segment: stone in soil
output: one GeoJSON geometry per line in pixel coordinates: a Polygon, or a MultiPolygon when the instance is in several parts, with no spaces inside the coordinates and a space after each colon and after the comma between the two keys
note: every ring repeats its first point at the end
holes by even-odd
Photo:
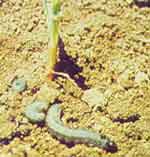
{"type": "Polygon", "coordinates": [[[99,89],[97,88],[91,88],[93,89],[89,89],[85,91],[81,99],[87,103],[90,107],[94,108],[94,110],[97,110],[99,108],[103,108],[107,103],[107,99],[103,92],[99,89]]]}
{"type": "Polygon", "coordinates": [[[27,85],[25,80],[21,79],[15,79],[12,84],[12,89],[17,92],[22,92],[26,89],[27,85]]]}

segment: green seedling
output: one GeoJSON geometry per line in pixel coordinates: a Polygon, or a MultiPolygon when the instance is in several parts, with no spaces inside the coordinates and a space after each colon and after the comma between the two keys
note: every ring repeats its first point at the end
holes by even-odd
{"type": "Polygon", "coordinates": [[[58,72],[54,71],[54,68],[56,64],[57,60],[57,53],[59,38],[59,20],[61,16],[60,5],[61,7],[60,0],[52,0],[51,3],[52,1],[51,5],[46,1],[48,0],[43,0],[43,4],[46,17],[47,17],[48,31],[48,60],[49,72],[48,77],[51,81],[53,79],[53,75],[55,74],[66,78],[72,82],[72,83],[76,85],[75,81],[67,74],[62,72],[58,72]]]}
{"type": "Polygon", "coordinates": [[[54,68],[57,61],[57,52],[59,37],[59,25],[60,9],[60,0],[52,0],[51,7],[49,4],[47,1],[48,0],[43,0],[43,4],[46,17],[47,17],[48,31],[48,60],[49,72],[49,76],[52,80],[53,76],[54,68]]]}

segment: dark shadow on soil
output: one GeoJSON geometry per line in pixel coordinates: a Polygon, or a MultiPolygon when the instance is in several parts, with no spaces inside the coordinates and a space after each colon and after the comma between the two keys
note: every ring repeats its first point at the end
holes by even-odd
{"type": "MultiPolygon", "coordinates": [[[[114,153],[116,153],[118,150],[117,146],[114,142],[112,145],[108,145],[107,148],[101,148],[103,149],[107,152],[114,153]]],[[[60,140],[61,145],[62,144],[64,144],[69,148],[71,148],[75,146],[76,144],[72,142],[66,142],[62,140],[60,140]]],[[[77,144],[82,144],[82,142],[78,142],[77,144]]]]}
{"type": "Polygon", "coordinates": [[[59,72],[63,72],[68,74],[77,84],[80,88],[84,90],[88,89],[88,86],[83,82],[85,82],[85,78],[78,73],[82,72],[82,68],[77,65],[76,64],[77,59],[75,59],[68,55],[67,54],[64,48],[64,44],[61,38],[59,41],[59,57],[60,61],[57,64],[55,68],[55,71],[59,72]],[[77,77],[74,76],[76,75],[77,77]]]}
{"type": "Polygon", "coordinates": [[[43,128],[45,127],[45,122],[41,121],[43,122],[38,122],[36,123],[38,127],[43,128]]]}
{"type": "Polygon", "coordinates": [[[60,143],[66,145],[68,147],[66,148],[71,148],[75,146],[76,145],[72,142],[70,142],[66,143],[65,141],[61,140],[60,143]]]}
{"type": "Polygon", "coordinates": [[[23,138],[29,136],[31,131],[30,130],[26,130],[28,131],[21,133],[23,132],[18,131],[14,132],[8,137],[7,137],[0,139],[0,144],[5,145],[11,144],[9,143],[15,139],[16,138],[20,138],[18,139],[23,140],[23,138]]]}
{"type": "Polygon", "coordinates": [[[140,119],[140,115],[138,114],[134,114],[136,115],[132,115],[126,118],[122,118],[120,117],[113,119],[113,122],[118,122],[122,124],[124,123],[135,122],[140,119]]]}
{"type": "Polygon", "coordinates": [[[141,8],[146,7],[150,7],[150,1],[144,1],[144,0],[140,2],[141,1],[135,0],[135,4],[139,7],[141,8]]]}

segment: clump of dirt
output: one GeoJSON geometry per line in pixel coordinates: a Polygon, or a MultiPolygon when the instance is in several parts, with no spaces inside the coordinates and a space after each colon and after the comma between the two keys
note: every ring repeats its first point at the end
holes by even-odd
{"type": "Polygon", "coordinates": [[[99,1],[95,0],[71,0],[62,1],[62,18],[60,22],[60,43],[58,64],[55,69],[69,74],[71,78],[75,80],[76,86],[66,78],[58,77],[53,82],[47,81],[47,44],[48,38],[46,22],[42,6],[42,1],[36,0],[18,0],[16,1],[10,0],[8,1],[0,1],[0,99],[0,156],[22,157],[24,156],[63,157],[120,157],[124,156],[133,157],[150,156],[150,132],[150,102],[150,44],[149,33],[150,23],[150,8],[145,5],[141,7],[134,3],[131,6],[127,1],[119,0],[103,0],[99,1]],[[24,114],[25,107],[31,102],[38,98],[48,100],[54,93],[51,94],[51,89],[58,92],[56,100],[52,100],[60,103],[64,113],[62,120],[66,126],[76,128],[86,128],[106,135],[114,141],[118,145],[118,150],[115,154],[106,152],[96,147],[89,147],[83,144],[78,144],[72,147],[68,147],[51,136],[45,123],[37,124],[30,123],[24,114]],[[108,96],[107,103],[99,110],[93,110],[91,106],[87,102],[82,100],[84,92],[94,88],[102,90],[100,95],[106,94],[108,96]],[[12,82],[16,77],[26,80],[27,87],[23,92],[17,93],[12,90],[12,82]]]}

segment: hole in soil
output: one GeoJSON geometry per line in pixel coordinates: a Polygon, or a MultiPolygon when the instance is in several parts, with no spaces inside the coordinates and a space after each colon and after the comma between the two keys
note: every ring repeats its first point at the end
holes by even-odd
{"type": "Polygon", "coordinates": [[[126,118],[122,118],[120,117],[113,119],[113,122],[126,123],[130,122],[134,122],[140,119],[140,115],[138,114],[134,114],[136,115],[132,115],[126,118]]]}
{"type": "Polygon", "coordinates": [[[77,65],[76,64],[76,59],[74,59],[68,55],[67,54],[65,50],[64,49],[64,44],[61,38],[59,41],[59,56],[60,60],[57,64],[55,68],[55,70],[59,72],[63,72],[69,74],[70,77],[74,80],[75,80],[75,81],[80,88],[84,90],[88,89],[88,87],[89,86],[85,85],[84,81],[85,83],[85,78],[77,73],[80,73],[82,70],[82,68],[77,65]],[[78,74],[78,77],[75,77],[76,74],[78,74]]]}

